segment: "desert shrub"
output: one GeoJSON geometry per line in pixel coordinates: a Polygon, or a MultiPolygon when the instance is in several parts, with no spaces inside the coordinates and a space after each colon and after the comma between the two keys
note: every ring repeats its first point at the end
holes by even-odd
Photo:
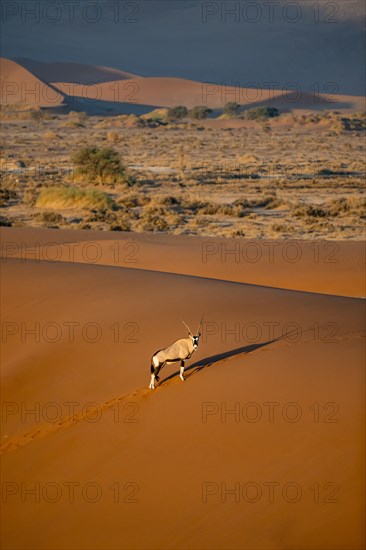
{"type": "Polygon", "coordinates": [[[142,116],[141,118],[151,121],[159,123],[166,123],[167,118],[169,109],[165,108],[158,108],[142,116]]]}
{"type": "Polygon", "coordinates": [[[195,200],[181,199],[180,205],[180,209],[185,212],[194,214],[198,212],[209,205],[209,203],[205,201],[195,200]]]}
{"type": "Polygon", "coordinates": [[[129,220],[127,216],[125,215],[121,215],[117,216],[116,221],[112,223],[111,224],[109,229],[112,231],[131,231],[131,225],[129,220]]]}
{"type": "Polygon", "coordinates": [[[184,106],[174,106],[176,107],[169,108],[167,115],[168,120],[172,121],[179,120],[186,118],[188,115],[188,111],[186,107],[184,106]]]}
{"type": "Polygon", "coordinates": [[[127,195],[122,197],[118,199],[118,204],[126,208],[133,208],[146,205],[146,204],[150,203],[151,199],[149,196],[142,194],[129,194],[127,195]]]}
{"type": "Polygon", "coordinates": [[[74,123],[78,126],[84,126],[87,121],[88,117],[88,115],[84,112],[69,111],[68,116],[69,120],[74,123]]]}
{"type": "Polygon", "coordinates": [[[189,223],[189,228],[194,231],[194,234],[197,234],[197,230],[205,229],[213,226],[212,222],[204,216],[197,216],[189,223]]]}
{"type": "Polygon", "coordinates": [[[257,107],[249,109],[244,113],[244,117],[249,120],[255,120],[262,119],[271,118],[279,116],[279,112],[277,108],[273,107],[264,106],[262,107],[257,107]]]}
{"type": "Polygon", "coordinates": [[[173,212],[169,212],[166,216],[166,220],[170,228],[173,227],[180,227],[186,223],[186,220],[184,216],[183,216],[179,213],[173,212]]]}
{"type": "Polygon", "coordinates": [[[105,223],[112,224],[117,222],[117,217],[115,212],[107,208],[100,207],[102,208],[93,208],[88,217],[84,220],[88,223],[100,222],[105,223]]]}
{"type": "Polygon", "coordinates": [[[35,203],[37,207],[42,207],[56,209],[64,208],[75,209],[84,209],[100,208],[111,209],[115,207],[115,203],[109,195],[102,191],[90,188],[84,189],[68,186],[64,186],[60,187],[52,187],[42,189],[37,198],[35,203]]]}
{"type": "Polygon", "coordinates": [[[245,216],[246,212],[244,208],[239,205],[228,205],[230,206],[223,207],[222,214],[241,218],[245,216]]]}
{"type": "Polygon", "coordinates": [[[44,139],[49,142],[54,141],[57,139],[57,136],[55,132],[51,130],[47,131],[43,134],[44,139]]]}
{"type": "Polygon", "coordinates": [[[115,222],[111,224],[109,230],[112,231],[121,231],[119,232],[126,231],[131,231],[132,229],[131,224],[128,218],[121,218],[115,222]]]}
{"type": "Polygon", "coordinates": [[[271,229],[276,232],[283,233],[293,232],[292,231],[292,227],[286,224],[275,223],[271,225],[271,229]]]}
{"type": "Polygon", "coordinates": [[[20,159],[14,160],[10,158],[5,159],[5,158],[0,160],[0,167],[1,171],[8,172],[16,171],[17,173],[22,172],[25,167],[26,169],[26,163],[20,159]]]}
{"type": "Polygon", "coordinates": [[[199,214],[210,215],[219,215],[241,217],[245,216],[245,212],[242,206],[238,204],[229,204],[223,205],[211,203],[207,203],[206,205],[198,209],[199,214]]]}
{"type": "Polygon", "coordinates": [[[143,216],[147,217],[150,216],[164,216],[166,210],[162,207],[157,205],[153,205],[151,206],[147,206],[143,211],[143,216]]]}
{"type": "Polygon", "coordinates": [[[133,177],[128,173],[127,168],[123,165],[119,156],[118,152],[111,148],[101,148],[94,147],[90,148],[84,148],[78,151],[73,155],[72,159],[75,165],[75,174],[77,178],[86,181],[102,183],[119,183],[123,182],[132,185],[135,181],[133,177]]]}
{"type": "Polygon", "coordinates": [[[25,189],[22,199],[23,204],[30,206],[34,206],[35,205],[38,194],[38,193],[37,189],[33,187],[28,187],[30,188],[25,189]]]}
{"type": "Polygon", "coordinates": [[[246,199],[238,199],[234,201],[233,205],[242,207],[243,208],[249,208],[251,205],[250,201],[249,201],[246,199]]]}
{"type": "Polygon", "coordinates": [[[352,198],[348,199],[344,197],[340,197],[331,201],[328,206],[328,211],[330,216],[338,216],[344,214],[344,215],[359,214],[361,215],[364,214],[366,206],[366,199],[362,198],[358,199],[356,198],[352,198]]]}
{"type": "Polygon", "coordinates": [[[330,215],[333,216],[337,216],[342,213],[347,213],[350,211],[351,207],[347,199],[343,197],[340,197],[342,198],[332,200],[329,205],[328,210],[330,215]]]}
{"type": "Polygon", "coordinates": [[[65,221],[62,215],[56,212],[50,211],[45,211],[47,212],[43,212],[34,214],[34,218],[40,221],[45,227],[52,228],[61,224],[65,221]]]}
{"type": "Polygon", "coordinates": [[[366,119],[365,115],[359,114],[361,115],[355,114],[350,116],[350,118],[345,117],[341,117],[338,123],[341,130],[348,131],[366,131],[366,119]]]}
{"type": "Polygon", "coordinates": [[[224,107],[224,114],[228,116],[233,117],[238,116],[240,111],[240,106],[238,103],[234,102],[227,102],[224,107]]]}
{"type": "Polygon", "coordinates": [[[134,114],[130,114],[124,119],[123,126],[127,128],[142,128],[146,126],[148,121],[139,116],[134,114]]]}
{"type": "Polygon", "coordinates": [[[282,201],[275,196],[269,195],[262,197],[255,200],[251,201],[250,205],[253,207],[260,208],[272,209],[282,204],[282,201]]]}
{"type": "Polygon", "coordinates": [[[30,112],[30,116],[31,120],[32,120],[38,124],[45,119],[45,112],[39,109],[32,109],[30,112]]]}
{"type": "Polygon", "coordinates": [[[7,205],[13,201],[19,198],[17,193],[15,190],[6,188],[0,188],[0,207],[3,207],[7,205]]]}
{"type": "Polygon", "coordinates": [[[131,227],[130,223],[126,221],[125,223],[117,223],[111,224],[110,229],[108,230],[113,231],[121,231],[119,232],[126,231],[131,231],[131,227]]]}
{"type": "Polygon", "coordinates": [[[84,126],[80,123],[74,120],[67,120],[61,124],[60,125],[61,128],[69,128],[73,129],[80,128],[84,128],[84,126]]]}
{"type": "Polygon", "coordinates": [[[235,206],[241,207],[242,209],[255,208],[260,208],[271,209],[276,207],[282,204],[282,201],[274,195],[265,195],[264,197],[260,197],[256,199],[250,201],[244,198],[235,200],[233,204],[235,206]]]}
{"type": "Polygon", "coordinates": [[[169,230],[169,224],[162,216],[149,213],[144,215],[141,221],[140,226],[143,231],[160,232],[169,230]]]}
{"type": "Polygon", "coordinates": [[[236,230],[231,233],[231,237],[237,238],[238,237],[245,237],[245,232],[242,230],[236,230]]]}
{"type": "Polygon", "coordinates": [[[114,131],[111,131],[107,133],[107,138],[109,142],[114,143],[118,143],[120,140],[119,134],[118,133],[114,131]]]}
{"type": "Polygon", "coordinates": [[[312,205],[309,205],[300,203],[299,205],[295,206],[292,210],[292,215],[299,218],[304,217],[318,218],[319,217],[326,217],[328,213],[327,212],[327,211],[320,207],[316,207],[312,205]]]}
{"type": "Polygon", "coordinates": [[[205,119],[212,113],[212,109],[202,106],[197,106],[191,109],[190,109],[188,113],[189,117],[195,120],[201,120],[205,119]]]}
{"type": "Polygon", "coordinates": [[[7,217],[0,215],[0,226],[5,227],[11,227],[12,225],[12,223],[7,217]]]}
{"type": "Polygon", "coordinates": [[[218,213],[219,213],[221,207],[219,206],[221,205],[206,203],[208,204],[206,204],[198,209],[198,211],[200,214],[207,215],[214,215],[218,213]]]}
{"type": "Polygon", "coordinates": [[[180,198],[175,197],[171,196],[165,196],[167,197],[163,197],[160,199],[160,203],[166,206],[180,206],[182,202],[180,198]]]}
{"type": "Polygon", "coordinates": [[[354,198],[349,201],[351,212],[352,213],[361,215],[361,217],[365,218],[366,204],[366,199],[364,198],[354,198]]]}

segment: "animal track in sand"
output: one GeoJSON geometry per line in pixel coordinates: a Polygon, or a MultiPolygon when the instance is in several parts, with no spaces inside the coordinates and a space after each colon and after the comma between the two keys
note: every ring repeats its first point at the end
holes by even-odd
{"type": "MultiPolygon", "coordinates": [[[[74,425],[82,420],[90,414],[90,410],[71,417],[66,417],[57,422],[32,429],[9,440],[0,447],[0,454],[10,453],[11,452],[49,434],[54,433],[64,428],[74,425]]],[[[118,403],[125,400],[133,398],[144,398],[155,393],[164,387],[173,383],[178,373],[175,373],[164,380],[158,385],[154,391],[146,389],[138,389],[119,397],[108,400],[98,406],[97,410],[103,412],[111,408],[118,403]]],[[[191,372],[187,369],[186,380],[195,374],[213,365],[225,362],[235,356],[224,357],[224,358],[191,368],[191,372]]],[[[338,341],[343,340],[349,340],[362,338],[366,336],[363,330],[354,331],[338,336],[338,341]]],[[[278,343],[277,347],[291,346],[291,343],[278,343]]],[[[258,352],[271,351],[265,348],[254,351],[258,352]]],[[[254,350],[245,354],[249,356],[253,354],[254,350]]]]}

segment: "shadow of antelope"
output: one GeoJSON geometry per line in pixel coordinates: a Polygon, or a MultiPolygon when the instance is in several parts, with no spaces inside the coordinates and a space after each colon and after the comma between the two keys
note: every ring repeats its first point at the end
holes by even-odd
{"type": "MultiPolygon", "coordinates": [[[[185,369],[186,379],[187,380],[192,376],[216,364],[220,363],[237,356],[245,355],[272,344],[285,339],[287,337],[297,335],[301,335],[310,330],[304,331],[299,331],[296,330],[286,333],[276,338],[263,342],[251,344],[206,357],[197,361],[185,369]]],[[[174,372],[159,383],[160,387],[175,377],[180,373],[174,372]]]]}

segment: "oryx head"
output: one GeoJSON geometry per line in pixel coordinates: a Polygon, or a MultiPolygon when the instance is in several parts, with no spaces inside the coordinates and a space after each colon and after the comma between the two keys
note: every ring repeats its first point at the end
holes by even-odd
{"type": "Polygon", "coordinates": [[[188,330],[189,337],[191,338],[193,345],[194,350],[196,350],[198,347],[199,339],[201,335],[201,328],[203,319],[203,315],[202,317],[197,330],[196,335],[193,335],[190,329],[186,323],[182,320],[182,322],[186,327],[188,330]]]}

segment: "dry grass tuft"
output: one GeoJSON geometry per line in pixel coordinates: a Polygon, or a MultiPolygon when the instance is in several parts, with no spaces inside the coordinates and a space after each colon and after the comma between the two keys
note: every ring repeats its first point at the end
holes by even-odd
{"type": "Polygon", "coordinates": [[[66,186],[42,189],[36,200],[35,206],[42,208],[50,208],[56,210],[64,208],[69,209],[82,209],[103,208],[110,209],[115,206],[113,199],[105,192],[95,189],[90,188],[82,189],[76,187],[66,186]]]}

